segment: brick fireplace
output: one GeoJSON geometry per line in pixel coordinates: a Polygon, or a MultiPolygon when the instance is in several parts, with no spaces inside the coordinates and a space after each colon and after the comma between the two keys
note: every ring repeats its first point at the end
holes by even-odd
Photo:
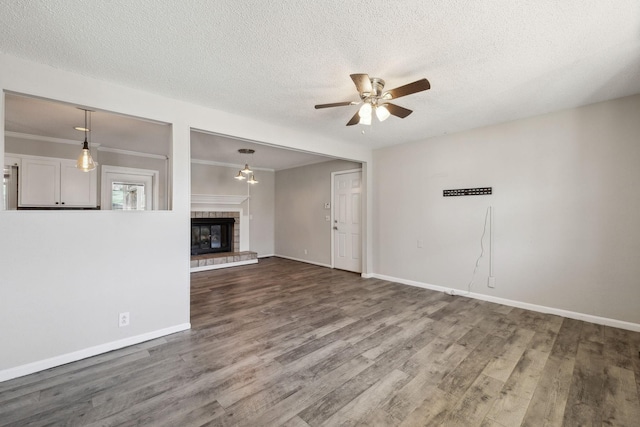
{"type": "Polygon", "coordinates": [[[240,241],[241,225],[240,227],[241,211],[215,211],[191,211],[191,218],[191,256],[190,267],[192,272],[249,264],[257,263],[257,253],[249,251],[240,251],[241,246],[240,241]],[[228,244],[225,248],[223,237],[228,238],[228,244]],[[224,230],[228,225],[227,235],[223,236],[224,230]]]}

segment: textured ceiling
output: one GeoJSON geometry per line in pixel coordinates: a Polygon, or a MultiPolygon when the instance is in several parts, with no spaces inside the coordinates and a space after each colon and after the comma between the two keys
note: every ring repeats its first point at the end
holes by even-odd
{"type": "Polygon", "coordinates": [[[97,2],[76,0],[18,1],[0,0],[0,51],[70,71],[330,137],[345,142],[377,147],[412,141],[633,94],[640,93],[640,0],[576,0],[502,1],[438,0],[432,1],[348,0],[300,1],[116,0],[97,2]],[[314,104],[359,99],[348,74],[363,73],[386,80],[388,89],[425,77],[431,82],[431,90],[399,99],[396,103],[415,112],[404,120],[394,117],[372,126],[345,126],[357,106],[315,110],[314,104]]]}

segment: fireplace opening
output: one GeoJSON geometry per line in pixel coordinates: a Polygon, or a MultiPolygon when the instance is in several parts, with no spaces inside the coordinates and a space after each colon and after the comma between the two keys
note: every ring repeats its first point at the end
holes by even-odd
{"type": "Polygon", "coordinates": [[[210,253],[229,252],[233,252],[234,218],[191,218],[191,255],[197,255],[210,253]]]}

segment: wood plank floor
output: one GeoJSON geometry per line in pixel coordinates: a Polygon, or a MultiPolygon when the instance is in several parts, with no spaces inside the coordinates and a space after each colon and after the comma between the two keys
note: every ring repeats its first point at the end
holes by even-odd
{"type": "Polygon", "coordinates": [[[372,279],[362,279],[358,275],[271,257],[255,265],[192,274],[192,330],[173,335],[6,382],[0,384],[0,426],[123,426],[138,425],[161,426],[484,426],[640,426],[640,334],[372,279]]]}

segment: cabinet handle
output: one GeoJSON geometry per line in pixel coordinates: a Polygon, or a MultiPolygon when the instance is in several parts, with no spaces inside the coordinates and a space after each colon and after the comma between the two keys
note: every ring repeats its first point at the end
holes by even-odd
{"type": "Polygon", "coordinates": [[[64,205],[66,203],[64,202],[60,203],[64,205]]]}
{"type": "Polygon", "coordinates": [[[59,202],[55,202],[55,204],[59,204],[59,202]]]}

